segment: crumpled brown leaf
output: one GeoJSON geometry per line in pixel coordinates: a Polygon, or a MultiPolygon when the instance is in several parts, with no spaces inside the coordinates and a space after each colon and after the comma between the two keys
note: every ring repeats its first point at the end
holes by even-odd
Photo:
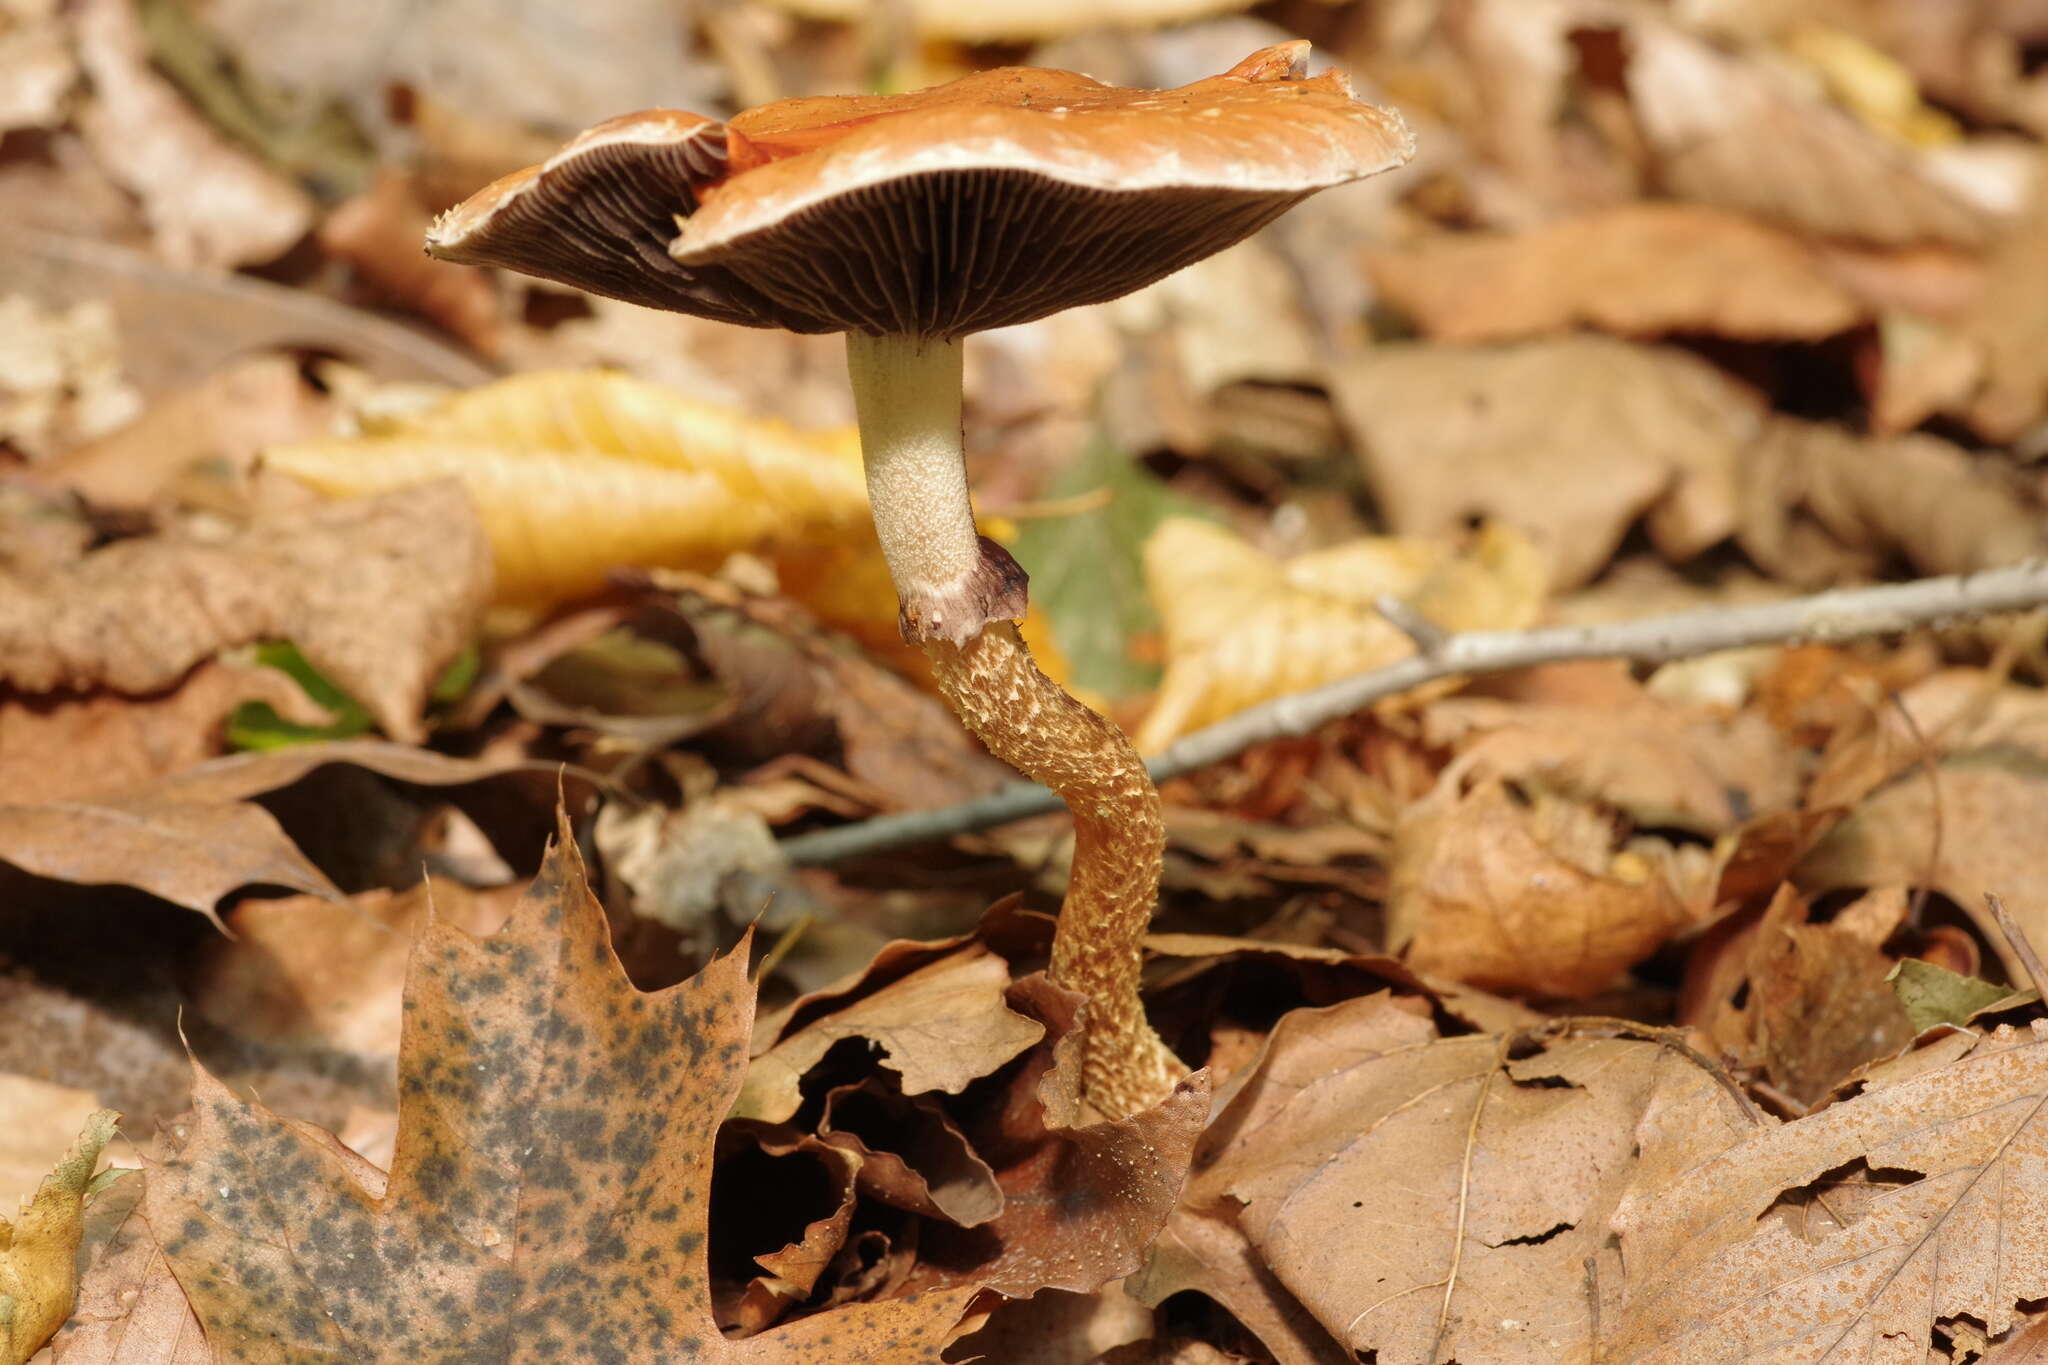
{"type": "Polygon", "coordinates": [[[1588,1359],[1594,1318],[1584,1268],[1605,1241],[1607,1220],[1634,1169],[1634,1123],[1664,1075],[1693,1064],[1655,1043],[1601,1038],[1565,1039],[1512,1051],[1496,1036],[1437,1039],[1428,1019],[1379,994],[1283,1018],[1253,1069],[1224,1097],[1200,1151],[1189,1203],[1234,1216],[1258,1262],[1356,1358],[1411,1365],[1454,1359],[1532,1365],[1588,1359]]]}
{"type": "Polygon", "coordinates": [[[1688,332],[1755,340],[1824,338],[1854,327],[1865,315],[1854,296],[1828,273],[1818,255],[1795,237],[1737,214],[1704,205],[1648,202],[1595,211],[1511,235],[1445,234],[1426,238],[1411,248],[1367,248],[1365,262],[1383,298],[1413,317],[1430,338],[1457,343],[1510,340],[1570,330],[1582,324],[1631,337],[1688,332]]]}
{"type": "Polygon", "coordinates": [[[1616,848],[1610,817],[1574,800],[1541,794],[1522,800],[1498,777],[1478,776],[1467,785],[1467,764],[1448,768],[1435,791],[1403,812],[1395,833],[1388,894],[1388,940],[1416,971],[1437,974],[1488,990],[1571,996],[1599,991],[1712,906],[1711,855],[1686,860],[1664,844],[1616,848]]]}
{"type": "Polygon", "coordinates": [[[1613,1219],[1626,1272],[1617,1303],[1602,1316],[1603,1358],[1632,1365],[1704,1365],[1801,1356],[1853,1365],[1926,1356],[1939,1323],[1963,1315],[1993,1337],[2039,1316],[2039,1288],[2048,1282],[2048,1227],[2036,1213],[2048,1195],[2040,1154],[2048,1137],[2048,1046],[2037,1023],[2032,1032],[2007,1028],[1957,1044],[1967,1052],[1951,1062],[1870,1072],[1859,1095],[1791,1123],[1736,1126],[1682,1100],[1652,1106],[1636,1133],[1643,1150],[1638,1170],[1613,1219]]]}
{"type": "Polygon", "coordinates": [[[1862,438],[1829,425],[1776,416],[1743,455],[1743,510],[1736,537],[1753,559],[1780,577],[1816,585],[1875,571],[1900,553],[1924,574],[1966,573],[2007,564],[2040,552],[2048,538],[2040,509],[2017,487],[1956,446],[1929,434],[1913,433],[1886,438],[1862,438]]]}
{"type": "MultiPolygon", "coordinates": [[[[828,1012],[821,1007],[857,984],[849,983],[798,1001],[778,1040],[755,1057],[735,1107],[737,1115],[780,1122],[796,1114],[801,1079],[841,1038],[865,1038],[882,1048],[882,1065],[900,1076],[902,1093],[913,1096],[930,1092],[958,1093],[975,1079],[990,1074],[1043,1037],[1043,1025],[1011,1009],[1004,999],[1010,976],[1006,962],[979,943],[965,942],[948,954],[920,964],[828,1012]]],[[[910,956],[925,945],[904,943],[893,953],[887,948],[861,976],[862,982],[889,969],[888,958],[910,956]]]]}
{"type": "Polygon", "coordinates": [[[0,688],[0,790],[17,803],[27,804],[74,799],[137,786],[216,756],[223,748],[222,723],[238,705],[250,701],[268,702],[285,720],[316,725],[332,719],[294,680],[279,670],[217,659],[203,662],[170,691],[136,698],[112,692],[22,694],[0,688]]]}
{"type": "Polygon", "coordinates": [[[1628,705],[1574,705],[1464,698],[1436,701],[1423,715],[1423,734],[1430,744],[1451,747],[1471,764],[1522,786],[1598,802],[1622,810],[1639,826],[1680,828],[1717,836],[1756,816],[1791,809],[1801,776],[1784,739],[1760,713],[1674,703],[1639,693],[1628,705]]]}
{"type": "Polygon", "coordinates": [[[1738,456],[1762,421],[1754,397],[1709,365],[1684,352],[1584,334],[1495,347],[1387,345],[1366,352],[1336,372],[1333,390],[1381,509],[1397,535],[1427,537],[1454,534],[1474,516],[1512,526],[1534,538],[1550,558],[1557,588],[1578,586],[1605,565],[1630,524],[1645,515],[1651,540],[1668,559],[1685,561],[1736,528],[1738,456]]]}
{"type": "Polygon", "coordinates": [[[387,733],[409,742],[423,735],[420,713],[436,677],[466,643],[490,592],[490,554],[468,499],[458,485],[447,482],[330,506],[256,525],[220,542],[165,537],[117,543],[38,579],[0,578],[0,679],[29,693],[98,685],[143,694],[169,686],[196,663],[226,647],[259,640],[290,639],[319,671],[360,701],[387,733]]]}
{"type": "Polygon", "coordinates": [[[2048,266],[2048,192],[2038,192],[2032,209],[1993,247],[1977,295],[1959,317],[1943,324],[1900,324],[1886,333],[1886,355],[1874,404],[1873,420],[1880,430],[1904,432],[1940,412],[1959,418],[1987,440],[2003,443],[2018,438],[2048,410],[2048,266]]]}
{"type": "Polygon", "coordinates": [[[1727,52],[1656,15],[1633,9],[1627,24],[1627,91],[1663,183],[1674,195],[1747,212],[1813,233],[1892,245],[1937,241],[1968,247],[1984,244],[1994,233],[1997,216],[1944,180],[1921,153],[1888,138],[1830,102],[1819,84],[1767,49],[1727,52]]]}
{"type": "Polygon", "coordinates": [[[83,0],[74,9],[80,62],[91,83],[93,99],[79,110],[75,120],[97,158],[117,181],[140,198],[160,255],[172,266],[213,272],[274,259],[302,235],[312,222],[311,202],[298,188],[228,141],[201,117],[151,65],[144,32],[129,0],[83,0]]]}
{"type": "Polygon", "coordinates": [[[1148,539],[1144,562],[1148,589],[1161,614],[1167,667],[1152,709],[1133,738],[1141,751],[1156,751],[1182,734],[1261,702],[1395,662],[1414,653],[1414,641],[1382,615],[1374,601],[1389,594],[1444,630],[1511,629],[1532,624],[1542,609],[1548,577],[1530,539],[1504,526],[1485,527],[1467,548],[1450,539],[1363,538],[1281,562],[1213,523],[1170,517],[1148,539]]]}
{"type": "Polygon", "coordinates": [[[218,1352],[285,1361],[345,1357],[372,1365],[523,1344],[565,1359],[610,1352],[622,1360],[937,1362],[971,1289],[837,1308],[743,1342],[727,1341],[713,1321],[705,1234],[714,1133],[740,1082],[752,1012],[744,951],[727,955],[684,984],[650,995],[634,990],[608,947],[603,919],[566,829],[533,890],[501,933],[481,941],[440,923],[425,931],[408,985],[397,1160],[387,1180],[324,1132],[239,1100],[203,1070],[195,1072],[195,1112],[146,1184],[146,1217],[218,1352]],[[319,1307],[280,1318],[282,1302],[319,1307]]]}

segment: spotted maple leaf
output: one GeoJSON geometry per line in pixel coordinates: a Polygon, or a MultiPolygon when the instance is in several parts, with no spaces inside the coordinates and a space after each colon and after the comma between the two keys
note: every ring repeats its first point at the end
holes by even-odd
{"type": "Polygon", "coordinates": [[[741,1085],[754,1004],[743,950],[714,962],[689,981],[650,995],[631,986],[613,952],[574,843],[564,836],[505,928],[482,940],[441,922],[428,926],[415,947],[406,991],[398,1143],[388,1178],[323,1131],[239,1099],[201,1069],[176,1153],[149,1171],[144,1212],[219,1361],[427,1365],[575,1361],[612,1365],[773,1365],[937,1362],[974,1288],[837,1308],[740,1341],[724,1338],[713,1321],[705,1239],[714,1133],[741,1085]]]}

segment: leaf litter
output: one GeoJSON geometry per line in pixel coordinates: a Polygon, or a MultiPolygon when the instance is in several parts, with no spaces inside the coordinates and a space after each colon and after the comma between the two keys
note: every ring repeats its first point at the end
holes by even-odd
{"type": "MultiPolygon", "coordinates": [[[[1147,947],[1153,1021],[1199,1079],[1152,1112],[1093,1124],[1074,1093],[1075,1003],[1040,975],[1069,836],[1057,819],[790,867],[779,838],[983,796],[1006,778],[927,693],[874,544],[831,339],[747,333],[424,260],[418,223],[641,90],[712,111],[789,93],[931,84],[992,55],[743,3],[701,21],[634,4],[601,33],[498,2],[368,23],[343,6],[0,3],[0,192],[21,209],[0,261],[0,953],[0,1125],[26,1135],[113,1105],[153,1166],[87,1199],[75,1310],[43,1361],[379,1358],[467,1332],[575,1358],[693,1335],[708,1358],[864,1358],[1131,1362],[2023,1360],[2040,1345],[2038,1002],[2025,943],[2048,941],[2036,848],[2047,628],[2038,612],[1870,641],[1754,647],[1660,666],[1574,662],[1446,682],[1212,764],[1170,785],[1166,886],[1147,947]],[[600,921],[555,821],[556,791],[605,892],[600,921]],[[472,940],[522,894],[512,929],[472,940]]],[[[1431,649],[1438,633],[1597,622],[2015,562],[2041,552],[2040,26],[2022,6],[1480,2],[1337,7],[1015,43],[1015,59],[1166,83],[1302,29],[1419,130],[1414,170],[1310,203],[1253,241],[1127,299],[1005,331],[969,363],[965,422],[982,524],[1034,573],[1033,648],[1155,748],[1258,703],[1431,649]]],[[[69,1133],[17,1158],[25,1194],[69,1133]]]]}

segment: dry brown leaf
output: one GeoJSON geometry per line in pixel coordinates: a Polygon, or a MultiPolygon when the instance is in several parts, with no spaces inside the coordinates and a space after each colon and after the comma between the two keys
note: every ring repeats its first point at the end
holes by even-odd
{"type": "Polygon", "coordinates": [[[1209,1110],[1208,1072],[1199,1071],[1181,1081],[1156,1106],[1125,1118],[1105,1120],[1082,1101],[1080,1089],[1081,1034],[1075,1024],[1084,998],[1034,974],[1017,981],[1008,992],[1013,1008],[1044,1025],[1046,1038],[1007,1079],[997,1110],[969,1136],[995,1173],[1004,1201],[996,1217],[974,1229],[931,1224],[922,1235],[923,1262],[912,1284],[982,1284],[1015,1298],[1049,1287],[1086,1293],[1138,1270],[1181,1194],[1189,1160],[1209,1110]]]}
{"type": "Polygon", "coordinates": [[[71,1312],[78,1284],[75,1258],[82,1238],[85,1197],[102,1148],[115,1136],[117,1113],[103,1109],[90,1114],[73,1144],[13,1221],[0,1216],[0,1365],[23,1365],[59,1328],[71,1312]]]}
{"type": "Polygon", "coordinates": [[[1735,529],[1737,457],[1761,424],[1755,398],[1706,363],[1686,353],[1588,334],[1490,348],[1394,345],[1374,348],[1338,371],[1333,387],[1381,509],[1398,535],[1429,537],[1456,534],[1473,516],[1501,522],[1533,536],[1549,556],[1558,588],[1576,587],[1604,567],[1629,526],[1645,513],[1651,540],[1667,558],[1682,562],[1735,529]]]}
{"type": "Polygon", "coordinates": [[[882,1049],[881,1065],[898,1074],[903,1094],[960,1093],[971,1081],[990,1074],[1043,1037],[1044,1026],[1012,1010],[1004,1000],[1010,972],[1005,961],[980,944],[968,944],[944,957],[922,965],[826,1014],[805,1014],[803,1022],[754,1058],[734,1114],[781,1123],[794,1115],[800,1103],[799,1083],[841,1038],[866,1038],[882,1049]]]}
{"type": "Polygon", "coordinates": [[[317,240],[328,255],[349,265],[381,298],[420,314],[483,354],[494,353],[503,321],[497,294],[485,270],[433,259],[421,250],[433,215],[417,198],[411,176],[386,168],[380,169],[370,189],[337,206],[321,224],[317,240]]]}
{"type": "Polygon", "coordinates": [[[1616,849],[1611,820],[1596,809],[1567,799],[1542,795],[1522,801],[1498,778],[1480,777],[1468,787],[1462,762],[1447,770],[1436,791],[1404,812],[1397,828],[1389,872],[1388,941],[1413,968],[1498,992],[1577,996],[1601,990],[1711,906],[1711,894],[1697,899],[1687,868],[1649,848],[1616,849]]]}
{"type": "Polygon", "coordinates": [[[12,1073],[0,1073],[0,1216],[12,1211],[18,1200],[34,1190],[77,1137],[91,1114],[103,1107],[93,1092],[12,1073]]]}
{"type": "Polygon", "coordinates": [[[1423,716],[1423,736],[1429,744],[1450,748],[1476,768],[1530,790],[1543,790],[1620,809],[1640,826],[1681,828],[1713,837],[1758,816],[1789,809],[1797,796],[1800,771],[1782,736],[1757,712],[1684,705],[1640,694],[1629,705],[1579,706],[1505,702],[1491,699],[1453,699],[1434,703],[1423,716]]]}
{"type": "MultiPolygon", "coordinates": [[[[1342,1346],[1291,1293],[1265,1264],[1233,1216],[1199,1212],[1185,1205],[1176,1209],[1158,1239],[1146,1269],[1126,1279],[1124,1288],[1141,1302],[1157,1307],[1173,1295],[1192,1290],[1218,1302],[1257,1337],[1280,1365],[1355,1365],[1358,1358],[1342,1346]]],[[[1130,1365],[1150,1365],[1150,1357],[1140,1356],[1130,1365]]],[[[1110,1357],[1123,1365],[1124,1357],[1110,1357]]]]}
{"type": "Polygon", "coordinates": [[[1915,1032],[1887,979],[1896,963],[1881,947],[1906,915],[1907,898],[1899,893],[1866,897],[1822,923],[1810,923],[1807,903],[1785,886],[1759,918],[1718,942],[1703,944],[1690,954],[1683,1021],[1697,1027],[1739,1065],[1760,1068],[1772,1084],[1801,1104],[1815,1103],[1862,1065],[1905,1045],[1915,1032]]]}
{"type": "Polygon", "coordinates": [[[35,875],[64,882],[130,885],[213,918],[218,901],[232,891],[250,885],[278,886],[339,900],[342,892],[300,851],[270,813],[258,805],[186,800],[158,788],[132,795],[34,805],[0,805],[0,859],[35,875]]]}
{"type": "Polygon", "coordinates": [[[1887,330],[1885,359],[1874,404],[1874,421],[1880,430],[1901,431],[1918,425],[1939,412],[1955,416],[1991,442],[2016,440],[2048,410],[2048,335],[2043,331],[2048,299],[2048,193],[2039,193],[2028,216],[1997,243],[1975,298],[1951,324],[1916,328],[1905,322],[1887,330]]]}
{"type": "Polygon", "coordinates": [[[1812,233],[1893,245],[1938,241],[1967,247],[1983,245],[1996,229],[1995,215],[1946,180],[1925,155],[1884,135],[1832,103],[1817,81],[1780,57],[1757,47],[1730,53],[1654,15],[1632,10],[1627,27],[1626,87],[1663,184],[1675,195],[1749,213],[1812,233]]]}
{"type": "Polygon", "coordinates": [[[202,1069],[195,1076],[195,1113],[146,1184],[145,1213],[219,1354],[253,1360],[399,1362],[455,1354],[529,1349],[554,1358],[776,1362],[936,1362],[971,1290],[838,1308],[743,1342],[726,1340],[712,1320],[706,1235],[714,1131],[738,1088],[752,1011],[743,950],[668,991],[642,995],[624,977],[566,829],[531,892],[499,935],[481,941],[440,923],[424,931],[407,988],[397,1159],[387,1181],[325,1133],[237,1099],[202,1069]]]}
{"type": "Polygon", "coordinates": [[[402,985],[415,937],[426,918],[481,936],[496,931],[509,912],[515,887],[480,893],[446,879],[430,879],[404,891],[371,891],[337,902],[310,896],[251,900],[234,907],[225,918],[231,935],[203,944],[192,967],[190,990],[194,1011],[225,1031],[264,1046],[326,1048],[336,1052],[395,1058],[399,1048],[402,985]]]}
{"type": "Polygon", "coordinates": [[[1148,590],[1159,610],[1165,635],[1166,670],[1153,707],[1134,739],[1141,751],[1156,751],[1186,732],[1261,702],[1395,662],[1414,653],[1414,641],[1380,613],[1374,600],[1390,594],[1444,630],[1511,629],[1534,623],[1548,586],[1539,556],[1527,538],[1504,527],[1488,527],[1463,551],[1451,539],[1364,538],[1285,561],[1276,560],[1221,527],[1192,519],[1170,518],[1146,542],[1145,567],[1148,590]]]}
{"type": "Polygon", "coordinates": [[[1004,1365],[1098,1365],[1104,1353],[1132,1343],[1150,1340],[1153,1332],[1153,1314],[1114,1284],[1087,1296],[1056,1290],[1045,1290],[1027,1300],[999,1304],[991,1314],[988,1325],[963,1342],[960,1353],[980,1352],[979,1359],[1004,1365]]]}
{"type": "Polygon", "coordinates": [[[1762,1359],[1862,1362],[1925,1360],[1944,1324],[1963,1317],[1994,1337],[2035,1318],[2048,1273],[2048,1174],[2041,1159],[2048,1142],[2048,1040],[2002,1028],[1976,1040],[1961,1059],[1894,1078],[1880,1071],[1866,1077],[1863,1093],[1789,1124],[1746,1128],[1710,1122],[1698,1102],[1653,1108],[1637,1131],[1643,1150],[1637,1177],[1613,1218],[1626,1275],[1617,1312],[1602,1314],[1602,1359],[1638,1365],[1729,1365],[1762,1359]]]}
{"type": "Polygon", "coordinates": [[[1794,872],[1798,886],[1815,893],[1847,888],[1926,887],[1947,897],[1976,922],[1986,941],[2002,949],[2005,939],[1986,910],[1985,894],[1999,894],[2033,942],[2048,942],[2048,844],[2025,833],[2048,827],[2048,760],[2014,747],[1961,748],[1940,757],[1932,777],[1917,763],[1864,800],[1822,839],[1794,872]]]}
{"type": "Polygon", "coordinates": [[[1510,236],[1436,235],[1409,249],[1367,248],[1365,261],[1383,297],[1415,319],[1426,336],[1461,343],[1510,340],[1569,330],[1582,324],[1628,336],[1703,333],[1747,340],[1817,340],[1847,330],[1866,317],[1856,298],[1830,275],[1812,249],[1797,238],[1741,216],[1703,205],[1645,202],[1592,212],[1510,236]]]}
{"type": "Polygon", "coordinates": [[[216,1365],[200,1325],[142,1215],[139,1205],[141,1179],[130,1177],[106,1193],[109,1198],[128,1197],[136,1202],[81,1278],[74,1314],[53,1343],[56,1365],[216,1365]]]}
{"type": "Polygon", "coordinates": [[[1591,1359],[1593,1319],[1584,1268],[1605,1241],[1607,1220],[1632,1171],[1636,1120],[1665,1073],[1693,1064],[1654,1043],[1600,1039],[1566,1040],[1512,1051],[1496,1036],[1437,1039],[1428,1022],[1381,995],[1284,1017],[1252,1072],[1223,1102],[1201,1148],[1192,1200],[1238,1202],[1237,1221],[1265,1266],[1357,1357],[1397,1365],[1463,1360],[1541,1365],[1591,1359]]]}
{"type": "Polygon", "coordinates": [[[359,700],[387,733],[410,742],[424,733],[418,717],[435,678],[467,642],[489,592],[490,556],[467,497],[456,484],[443,483],[267,521],[217,543],[167,537],[118,543],[35,581],[0,577],[0,677],[20,690],[38,692],[103,685],[129,693],[156,692],[220,649],[255,641],[288,638],[322,674],[359,700]]]}
{"type": "Polygon", "coordinates": [[[1756,562],[1793,582],[1826,583],[1849,574],[1874,572],[1901,553],[1924,574],[1966,573],[2007,564],[2040,552],[2046,537],[2040,508],[1961,449],[1934,436],[1916,433],[1885,438],[1861,438],[1829,425],[1774,417],[1744,456],[1743,513],[1737,539],[1756,562]],[[1819,537],[1801,512],[1826,533],[1819,537]]]}
{"type": "Polygon", "coordinates": [[[215,272],[274,259],[300,238],[311,224],[312,204],[299,189],[232,144],[203,119],[152,66],[146,38],[134,8],[125,0],[84,0],[74,10],[79,57],[94,96],[76,115],[76,122],[96,156],[114,178],[140,199],[159,253],[171,266],[215,272]]]}
{"type": "Polygon", "coordinates": [[[94,504],[124,508],[147,508],[199,469],[245,474],[265,446],[305,438],[330,430],[334,418],[331,401],[308,384],[297,357],[265,354],[238,360],[160,398],[131,423],[68,450],[38,471],[51,483],[75,491],[94,504]]]}
{"type": "Polygon", "coordinates": [[[151,696],[132,697],[106,691],[22,694],[0,689],[0,792],[23,804],[79,799],[135,787],[218,755],[223,748],[222,724],[235,708],[248,700],[269,703],[285,720],[316,725],[332,720],[288,675],[276,669],[216,659],[204,661],[171,690],[151,696]]]}
{"type": "Polygon", "coordinates": [[[883,1203],[966,1227],[985,1225],[1002,1211],[1005,1200],[995,1175],[930,1096],[905,1096],[870,1076],[857,1085],[837,1087],[827,1093],[818,1131],[821,1138],[860,1157],[859,1180],[862,1191],[883,1203]]]}
{"type": "Polygon", "coordinates": [[[561,600],[596,587],[619,564],[714,568],[735,551],[815,550],[836,544],[859,545],[873,539],[856,439],[850,428],[811,433],[696,401],[622,374],[597,371],[525,374],[461,394],[426,412],[379,423],[363,438],[306,443],[270,452],[272,465],[331,494],[351,495],[455,477],[470,490],[496,554],[500,598],[520,602],[561,600]]]}

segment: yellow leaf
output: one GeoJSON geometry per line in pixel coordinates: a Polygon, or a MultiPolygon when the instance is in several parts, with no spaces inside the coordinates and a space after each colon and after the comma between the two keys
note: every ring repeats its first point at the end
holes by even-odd
{"type": "Polygon", "coordinates": [[[81,1239],[84,1197],[102,1148],[113,1138],[118,1115],[112,1110],[98,1110],[89,1117],[77,1141],[42,1185],[14,1225],[0,1217],[0,1365],[23,1365],[56,1331],[71,1313],[77,1284],[75,1259],[81,1239]]]}
{"type": "MultiPolygon", "coordinates": [[[[270,464],[331,495],[354,496],[452,476],[466,483],[477,503],[496,554],[501,601],[537,606],[588,591],[620,564],[713,569],[734,551],[811,553],[840,546],[880,561],[872,536],[856,437],[851,428],[806,433],[776,421],[752,419],[613,372],[550,372],[516,376],[455,397],[428,411],[377,420],[363,437],[301,443],[269,452],[270,464]]],[[[877,605],[855,604],[872,617],[877,605]]]]}
{"type": "Polygon", "coordinates": [[[1146,583],[1163,620],[1166,666],[1156,703],[1135,738],[1141,751],[1156,751],[1183,734],[1265,701],[1392,663],[1412,653],[1414,644],[1373,606],[1378,596],[1391,594],[1446,631],[1520,628],[1535,621],[1549,587],[1542,554],[1526,536],[1504,525],[1490,525],[1463,551],[1450,542],[1415,538],[1364,538],[1282,563],[1219,527],[1192,519],[1169,519],[1156,530],[1145,548],[1146,583]]]}

